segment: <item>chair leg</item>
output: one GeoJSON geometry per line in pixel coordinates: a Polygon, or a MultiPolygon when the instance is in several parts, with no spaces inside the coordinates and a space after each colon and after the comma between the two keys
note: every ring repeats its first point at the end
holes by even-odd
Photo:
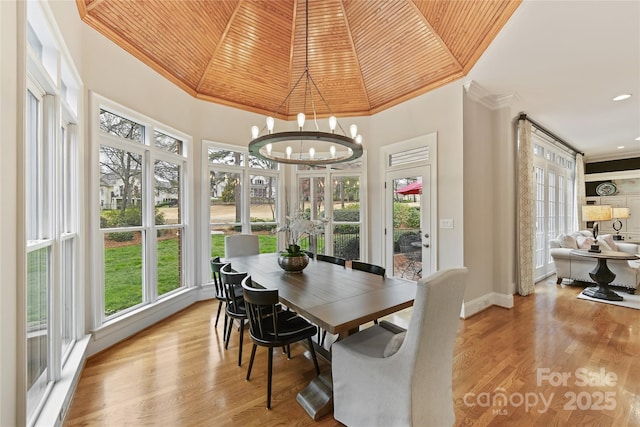
{"type": "Polygon", "coordinates": [[[215,325],[214,325],[217,329],[218,321],[220,316],[222,305],[222,301],[219,301],[219,303],[216,318],[215,325]]]}
{"type": "Polygon", "coordinates": [[[272,378],[272,369],[273,353],[273,349],[270,347],[268,347],[268,374],[267,395],[267,409],[270,409],[271,405],[271,398],[272,378]]]}
{"type": "Polygon", "coordinates": [[[308,343],[311,353],[314,364],[315,369],[318,376],[320,375],[320,371],[316,355],[311,338],[308,338],[308,343]]]}
{"type": "Polygon", "coordinates": [[[257,346],[254,342],[252,349],[250,360],[250,362],[247,373],[246,380],[248,381],[250,380],[250,376],[252,369],[252,367],[254,360],[257,347],[257,346]]]}
{"type": "Polygon", "coordinates": [[[227,328],[225,342],[225,350],[228,349],[228,345],[230,340],[231,331],[233,326],[233,319],[231,318],[229,318],[228,326],[227,328]]]}
{"type": "Polygon", "coordinates": [[[238,366],[241,366],[242,356],[243,339],[244,331],[244,319],[240,319],[240,328],[239,335],[240,333],[239,342],[239,353],[238,366]]]}

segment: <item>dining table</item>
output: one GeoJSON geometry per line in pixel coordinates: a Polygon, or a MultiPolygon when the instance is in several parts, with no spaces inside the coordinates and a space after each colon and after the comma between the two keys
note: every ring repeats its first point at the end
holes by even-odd
{"type": "MultiPolygon", "coordinates": [[[[338,336],[338,340],[357,332],[360,326],[413,305],[417,289],[416,282],[398,277],[385,277],[323,261],[312,259],[302,273],[288,273],[278,266],[278,253],[269,253],[225,258],[225,262],[230,262],[232,270],[246,272],[255,284],[267,289],[277,289],[282,304],[328,332],[338,336]]],[[[318,419],[332,410],[332,379],[322,374],[297,395],[297,400],[313,419],[318,419]]],[[[323,348],[319,348],[321,354],[330,362],[330,352],[323,348]]]]}

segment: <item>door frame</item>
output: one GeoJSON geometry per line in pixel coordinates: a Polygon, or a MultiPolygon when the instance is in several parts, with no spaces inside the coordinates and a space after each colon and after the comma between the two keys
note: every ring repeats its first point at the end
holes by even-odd
{"type": "Polygon", "coordinates": [[[435,132],[381,147],[382,156],[380,169],[383,173],[381,177],[383,181],[382,186],[385,190],[382,209],[384,213],[381,241],[385,243],[382,246],[382,258],[389,269],[393,267],[389,263],[393,255],[393,246],[392,232],[388,228],[393,215],[393,210],[389,203],[390,198],[389,193],[392,189],[386,187],[388,173],[405,170],[418,171],[418,174],[423,176],[423,182],[430,182],[429,201],[429,209],[430,249],[429,259],[430,271],[423,271],[422,277],[426,277],[430,274],[438,270],[438,231],[437,224],[438,220],[437,193],[437,133],[435,132]],[[414,156],[413,158],[419,160],[406,160],[394,165],[391,159],[392,155],[421,149],[428,148],[428,156],[425,160],[414,156]]]}

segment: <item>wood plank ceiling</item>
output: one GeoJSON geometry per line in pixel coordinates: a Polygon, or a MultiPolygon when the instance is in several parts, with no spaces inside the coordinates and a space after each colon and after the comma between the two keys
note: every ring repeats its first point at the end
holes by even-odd
{"type": "Polygon", "coordinates": [[[279,112],[278,116],[290,119],[303,109],[307,115],[313,112],[312,101],[319,116],[326,116],[330,111],[339,116],[371,115],[465,76],[519,5],[521,0],[309,0],[308,62],[305,53],[305,0],[199,0],[179,1],[157,0],[120,1],[98,0],[76,0],[81,17],[85,22],[196,98],[267,115],[279,112]],[[296,86],[305,69],[305,62],[320,93],[308,89],[305,78],[296,86]]]}

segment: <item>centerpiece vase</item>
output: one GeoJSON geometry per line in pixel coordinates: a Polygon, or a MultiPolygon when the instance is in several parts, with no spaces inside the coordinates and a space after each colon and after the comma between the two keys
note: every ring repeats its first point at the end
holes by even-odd
{"type": "Polygon", "coordinates": [[[299,255],[292,255],[287,253],[286,255],[280,254],[278,258],[278,264],[285,272],[290,273],[301,273],[308,264],[309,262],[309,258],[307,254],[303,253],[299,255]]]}

